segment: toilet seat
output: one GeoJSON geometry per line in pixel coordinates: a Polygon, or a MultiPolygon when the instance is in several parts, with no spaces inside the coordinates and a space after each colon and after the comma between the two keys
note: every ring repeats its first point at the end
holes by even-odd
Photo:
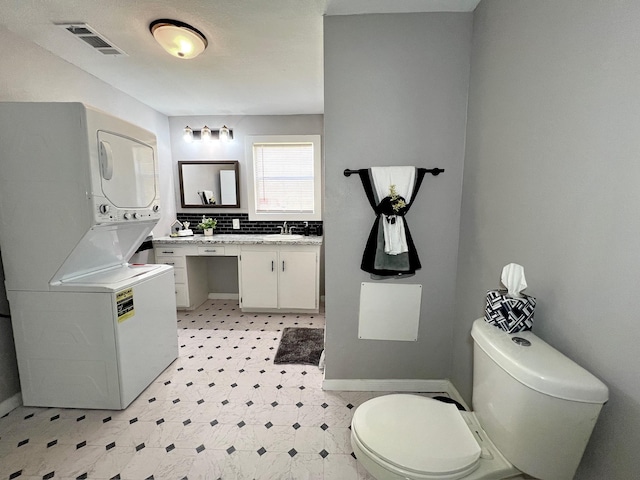
{"type": "Polygon", "coordinates": [[[395,394],[378,397],[363,403],[355,412],[352,421],[352,435],[365,454],[388,470],[417,478],[433,478],[460,479],[478,468],[481,450],[471,431],[455,406],[418,395],[395,394]]]}

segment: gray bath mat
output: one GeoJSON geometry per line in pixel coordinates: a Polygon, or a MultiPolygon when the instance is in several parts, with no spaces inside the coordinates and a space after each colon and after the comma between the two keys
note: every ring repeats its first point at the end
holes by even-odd
{"type": "Polygon", "coordinates": [[[324,328],[310,328],[288,327],[283,330],[282,336],[278,350],[274,359],[274,364],[301,364],[318,365],[324,346],[324,328]]]}

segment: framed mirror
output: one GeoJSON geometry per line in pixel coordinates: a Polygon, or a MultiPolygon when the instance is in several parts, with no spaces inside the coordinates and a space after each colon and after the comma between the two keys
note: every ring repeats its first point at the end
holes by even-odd
{"type": "Polygon", "coordinates": [[[181,204],[182,208],[235,208],[240,207],[239,194],[239,161],[178,161],[180,188],[181,204]]]}

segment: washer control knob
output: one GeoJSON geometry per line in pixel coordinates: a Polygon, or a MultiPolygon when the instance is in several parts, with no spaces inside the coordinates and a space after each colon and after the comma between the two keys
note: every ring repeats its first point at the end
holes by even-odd
{"type": "Polygon", "coordinates": [[[136,213],[133,214],[133,218],[136,219],[137,219],[141,218],[140,214],[136,212],[136,213]]]}
{"type": "Polygon", "coordinates": [[[110,209],[109,205],[105,204],[103,204],[99,206],[99,212],[103,214],[104,214],[108,213],[110,209]]]}
{"type": "Polygon", "coordinates": [[[124,216],[123,214],[125,220],[127,220],[131,219],[131,214],[127,212],[128,213],[124,213],[124,216]]]}
{"type": "Polygon", "coordinates": [[[157,212],[155,213],[159,212],[160,208],[160,206],[158,205],[154,205],[153,208],[153,212],[157,212]]]}

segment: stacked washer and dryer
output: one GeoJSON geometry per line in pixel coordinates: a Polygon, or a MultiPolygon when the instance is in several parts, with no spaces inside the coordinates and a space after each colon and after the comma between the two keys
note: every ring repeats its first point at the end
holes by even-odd
{"type": "Polygon", "coordinates": [[[160,211],[156,139],[153,133],[80,103],[11,103],[0,103],[0,243],[16,348],[23,403],[30,406],[125,409],[178,355],[174,281],[171,267],[160,265],[130,265],[129,259],[160,219],[160,211]]]}

